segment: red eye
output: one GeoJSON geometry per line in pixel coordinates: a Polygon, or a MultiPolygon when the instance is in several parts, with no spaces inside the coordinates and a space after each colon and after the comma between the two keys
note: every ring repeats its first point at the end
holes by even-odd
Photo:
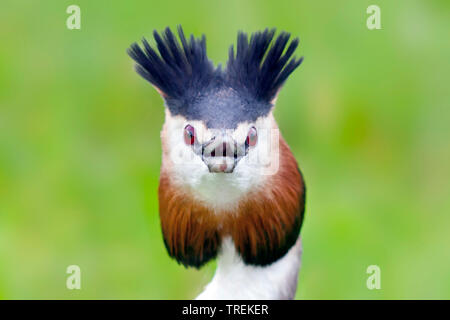
{"type": "Polygon", "coordinates": [[[252,127],[249,131],[246,140],[246,145],[249,146],[255,146],[257,142],[257,131],[255,127],[252,127]]]}
{"type": "Polygon", "coordinates": [[[187,125],[184,130],[184,140],[187,145],[193,145],[195,140],[195,132],[194,127],[190,126],[192,125],[187,125]]]}

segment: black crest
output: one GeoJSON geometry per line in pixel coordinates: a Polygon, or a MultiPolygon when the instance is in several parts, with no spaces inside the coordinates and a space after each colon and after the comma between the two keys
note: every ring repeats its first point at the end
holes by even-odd
{"type": "Polygon", "coordinates": [[[266,30],[252,34],[249,41],[247,35],[241,31],[238,35],[236,54],[233,46],[230,47],[229,56],[226,69],[216,68],[207,57],[205,35],[200,39],[196,39],[191,35],[189,41],[185,38],[182,28],[178,26],[179,41],[168,27],[161,35],[154,31],[154,36],[158,52],[150,46],[147,41],[143,39],[143,49],[135,42],[127,52],[137,64],[136,69],[139,74],[157,88],[165,100],[167,106],[173,115],[181,114],[189,119],[203,120],[211,127],[220,127],[235,128],[240,121],[255,121],[258,117],[267,115],[273,106],[272,102],[287,77],[302,63],[302,59],[291,58],[300,41],[296,38],[288,44],[290,35],[284,32],[280,33],[273,43],[276,30],[266,30]]]}
{"type": "Polygon", "coordinates": [[[230,47],[226,73],[228,79],[231,86],[238,91],[245,91],[254,96],[256,99],[270,102],[276,95],[281,86],[287,78],[300,64],[303,58],[297,59],[290,59],[299,43],[298,38],[294,39],[284,53],[283,52],[290,38],[290,34],[283,32],[279,35],[270,49],[268,50],[270,44],[275,35],[275,29],[269,30],[267,29],[262,32],[257,32],[251,35],[250,42],[248,41],[247,34],[240,32],[238,36],[236,54],[235,56],[233,46],[230,47]]]}

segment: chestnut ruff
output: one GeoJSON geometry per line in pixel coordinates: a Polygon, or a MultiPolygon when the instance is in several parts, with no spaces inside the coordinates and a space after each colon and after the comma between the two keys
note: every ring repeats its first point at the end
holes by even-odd
{"type": "Polygon", "coordinates": [[[239,202],[236,210],[227,212],[226,210],[216,211],[195,198],[185,190],[173,184],[170,178],[170,173],[163,169],[161,172],[159,190],[159,207],[161,224],[164,242],[169,254],[180,263],[186,266],[200,267],[210,260],[216,257],[221,245],[221,239],[226,236],[231,236],[237,250],[246,264],[263,266],[272,263],[282,257],[295,243],[299,235],[303,220],[305,199],[305,189],[304,182],[296,161],[285,141],[280,136],[280,166],[277,173],[268,177],[264,186],[258,191],[252,192],[244,196],[239,202]]]}

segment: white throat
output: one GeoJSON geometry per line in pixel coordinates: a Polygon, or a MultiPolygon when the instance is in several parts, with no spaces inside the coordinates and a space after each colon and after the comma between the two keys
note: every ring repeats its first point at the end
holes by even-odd
{"type": "Polygon", "coordinates": [[[231,239],[226,237],[223,241],[221,249],[218,259],[217,270],[211,282],[207,285],[205,289],[197,298],[199,300],[235,300],[268,299],[272,300],[283,299],[293,299],[295,296],[298,278],[298,272],[300,268],[302,249],[300,236],[296,243],[288,252],[284,257],[265,267],[246,265],[239,256],[231,239]]]}

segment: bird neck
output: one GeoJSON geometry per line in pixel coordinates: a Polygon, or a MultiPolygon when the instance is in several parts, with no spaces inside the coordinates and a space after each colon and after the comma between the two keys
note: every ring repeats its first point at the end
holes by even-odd
{"type": "Polygon", "coordinates": [[[275,299],[293,299],[295,296],[298,278],[298,272],[300,267],[302,250],[300,236],[295,245],[281,258],[269,265],[265,266],[257,266],[245,264],[240,257],[230,237],[223,240],[218,259],[216,272],[211,282],[207,285],[205,289],[196,299],[201,300],[219,299],[232,300],[263,299],[277,300],[275,299]]]}

